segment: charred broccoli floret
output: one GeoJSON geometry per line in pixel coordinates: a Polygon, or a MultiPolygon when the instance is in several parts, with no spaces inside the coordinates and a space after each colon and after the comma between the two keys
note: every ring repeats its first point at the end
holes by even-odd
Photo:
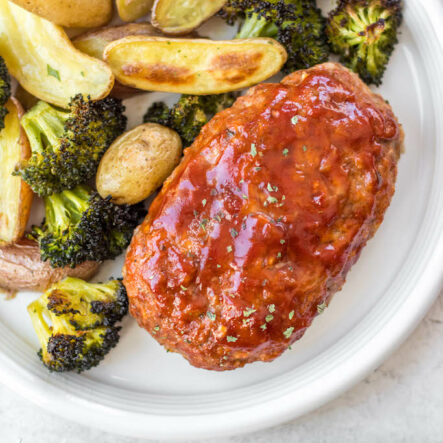
{"type": "Polygon", "coordinates": [[[5,106],[9,99],[11,94],[11,80],[4,60],[0,55],[0,130],[4,129],[4,119],[8,112],[5,106]]]}
{"type": "Polygon", "coordinates": [[[111,280],[106,283],[92,284],[77,278],[68,277],[62,281],[52,286],[50,291],[47,291],[47,308],[57,316],[69,314],[70,322],[77,330],[84,330],[91,329],[101,326],[111,326],[122,319],[127,313],[128,309],[128,300],[125,288],[120,280],[111,280]]]}
{"type": "Polygon", "coordinates": [[[236,38],[267,37],[276,39],[285,47],[288,54],[288,59],[283,69],[287,73],[300,69],[304,69],[327,60],[329,55],[329,50],[325,33],[325,20],[316,4],[315,0],[228,0],[220,14],[229,24],[233,24],[236,20],[243,20],[236,38]]]}
{"type": "Polygon", "coordinates": [[[151,123],[156,123],[165,126],[169,126],[170,122],[170,108],[163,102],[155,102],[150,106],[148,110],[144,116],[144,122],[146,123],[150,122],[151,123]]]}
{"type": "Polygon", "coordinates": [[[30,142],[32,155],[28,161],[19,166],[15,174],[21,176],[38,195],[44,196],[70,189],[90,179],[95,173],[101,158],[114,139],[125,130],[127,120],[123,113],[125,109],[120,100],[109,98],[94,102],[79,94],[72,99],[68,110],[59,109],[44,102],[38,102],[23,118],[21,122],[30,142]]]}
{"type": "Polygon", "coordinates": [[[180,136],[185,146],[191,145],[200,132],[202,127],[218,112],[232,105],[238,95],[234,93],[227,93],[225,94],[203,96],[189,95],[182,95],[178,102],[169,109],[163,102],[156,102],[150,107],[144,116],[144,123],[150,122],[161,124],[169,127],[177,132],[180,136]]]}
{"type": "Polygon", "coordinates": [[[98,193],[81,184],[72,190],[67,190],[60,193],[44,197],[46,217],[41,227],[33,227],[30,237],[36,240],[39,244],[42,260],[50,262],[53,267],[75,266],[88,260],[99,261],[116,258],[128,246],[134,230],[140,219],[146,212],[142,204],[132,206],[126,205],[118,206],[111,202],[110,197],[104,199],[100,197],[98,193]]]}
{"type": "Polygon", "coordinates": [[[116,327],[115,323],[123,318],[128,309],[128,302],[125,288],[119,280],[112,280],[103,284],[90,284],[82,280],[68,277],[64,280],[53,285],[38,299],[28,306],[28,311],[39,340],[41,348],[38,354],[45,365],[52,371],[62,372],[67,371],[74,371],[81,372],[98,365],[109,351],[118,343],[120,327],[116,327]]]}
{"type": "Polygon", "coordinates": [[[402,7],[401,0],[340,0],[337,7],[329,15],[327,27],[327,34],[332,50],[340,56],[340,61],[357,73],[367,83],[380,84],[387,64],[397,42],[397,32],[402,20],[402,7]]]}

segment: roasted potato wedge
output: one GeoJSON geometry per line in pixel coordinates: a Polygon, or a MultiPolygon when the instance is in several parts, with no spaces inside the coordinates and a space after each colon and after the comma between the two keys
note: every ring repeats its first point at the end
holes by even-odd
{"type": "Polygon", "coordinates": [[[66,107],[72,97],[79,93],[89,96],[93,99],[100,99],[106,97],[112,89],[114,82],[114,77],[109,67],[103,62],[87,55],[75,49],[63,29],[40,17],[6,0],[0,0],[0,53],[5,60],[10,72],[28,92],[40,99],[59,106],[66,107]]]}
{"type": "Polygon", "coordinates": [[[0,181],[1,185],[0,200],[0,245],[13,243],[22,238],[25,231],[29,216],[33,198],[33,193],[27,184],[19,177],[12,176],[15,166],[22,161],[28,159],[31,154],[29,143],[25,134],[20,125],[20,119],[23,114],[23,109],[16,99],[11,98],[6,105],[8,112],[5,119],[5,127],[0,133],[0,181]]]}
{"type": "Polygon", "coordinates": [[[116,0],[116,4],[118,13],[120,17],[123,21],[129,22],[134,21],[142,17],[150,12],[153,4],[155,0],[116,0]]]}
{"type": "Polygon", "coordinates": [[[137,36],[141,35],[146,36],[162,36],[161,32],[148,23],[132,23],[120,26],[109,27],[87,32],[76,37],[73,41],[74,46],[79,50],[89,55],[98,59],[103,60],[104,51],[107,45],[112,42],[128,36],[137,36]]]}
{"type": "Polygon", "coordinates": [[[37,243],[31,240],[23,239],[16,244],[0,247],[0,288],[9,292],[13,292],[21,290],[44,290],[53,283],[62,279],[68,276],[75,277],[87,280],[93,277],[99,269],[100,263],[94,262],[86,262],[74,268],[52,268],[49,263],[41,261],[39,247],[37,243]]]}
{"type": "MultiPolygon", "coordinates": [[[[98,59],[103,60],[104,48],[113,41],[132,35],[160,36],[161,34],[158,30],[148,23],[132,23],[126,25],[104,28],[95,31],[91,31],[76,37],[73,41],[74,46],[81,51],[89,55],[98,59]]],[[[137,89],[125,86],[116,81],[113,89],[111,93],[112,96],[123,99],[130,97],[140,92],[137,89]]]]}
{"type": "Polygon", "coordinates": [[[102,158],[97,172],[96,183],[99,194],[104,198],[110,195],[116,204],[136,204],[149,197],[163,183],[180,161],[182,150],[182,143],[178,134],[169,128],[153,123],[147,123],[137,127],[117,138],[102,158]]]}
{"type": "Polygon", "coordinates": [[[113,11],[112,0],[19,0],[10,0],[23,8],[58,25],[66,27],[96,27],[105,25],[111,20],[113,11]]]}
{"type": "Polygon", "coordinates": [[[135,36],[130,36],[111,43],[106,47],[104,57],[120,83],[145,90],[204,95],[221,93],[248,87],[265,80],[277,73],[286,61],[287,54],[283,46],[273,39],[263,38],[228,40],[230,41],[215,41],[203,39],[187,39],[135,36]]]}
{"type": "Polygon", "coordinates": [[[159,28],[163,32],[167,34],[176,35],[186,34],[200,26],[202,23],[217,13],[223,6],[227,0],[189,0],[185,1],[169,0],[156,0],[152,10],[152,21],[153,25],[159,28]]]}

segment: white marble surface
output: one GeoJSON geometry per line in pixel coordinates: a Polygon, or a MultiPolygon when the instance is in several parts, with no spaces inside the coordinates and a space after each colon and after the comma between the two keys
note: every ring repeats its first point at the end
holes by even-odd
{"type": "MultiPolygon", "coordinates": [[[[246,436],[207,441],[216,443],[268,443],[272,442],[337,443],[357,442],[362,443],[399,443],[404,442],[443,443],[443,292],[422,323],[406,342],[378,369],[366,379],[338,399],[310,414],[282,426],[246,436]]],[[[143,441],[108,434],[67,421],[52,415],[21,398],[0,383],[0,443],[138,443],[143,441]]],[[[422,0],[428,7],[433,8],[435,23],[443,23],[443,0],[422,0]]],[[[443,32],[440,25],[437,29],[443,43],[443,32]]]]}

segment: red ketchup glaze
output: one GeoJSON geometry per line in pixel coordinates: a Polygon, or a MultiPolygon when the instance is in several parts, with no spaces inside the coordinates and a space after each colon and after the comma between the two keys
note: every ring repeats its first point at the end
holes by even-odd
{"type": "Polygon", "coordinates": [[[279,355],[292,343],[301,337],[316,315],[322,311],[331,296],[343,285],[347,271],[357,259],[362,248],[381,222],[394,190],[397,161],[402,141],[402,131],[389,106],[348,71],[339,65],[329,63],[290,75],[280,84],[263,84],[254,88],[231,108],[220,113],[206,126],[152,205],[148,216],[135,235],[127,256],[124,273],[132,314],[156,339],[170,350],[182,353],[193,365],[214,370],[232,369],[256,360],[269,361],[279,355]]]}

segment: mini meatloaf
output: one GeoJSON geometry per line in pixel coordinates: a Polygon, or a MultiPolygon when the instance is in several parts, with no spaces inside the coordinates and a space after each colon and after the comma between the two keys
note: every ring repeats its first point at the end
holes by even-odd
{"type": "Polygon", "coordinates": [[[403,139],[402,129],[388,104],[380,96],[373,93],[357,76],[338,64],[327,63],[293,73],[277,84],[261,84],[251,89],[230,108],[219,113],[206,125],[152,205],[147,218],[137,231],[127,254],[124,272],[124,283],[128,291],[131,312],[141,326],[170,351],[181,353],[193,366],[213,370],[231,370],[255,361],[272,361],[302,336],[313,320],[327,305],[332,295],[341,289],[348,271],[358,258],[362,249],[381,223],[394,191],[398,161],[403,139]]]}

